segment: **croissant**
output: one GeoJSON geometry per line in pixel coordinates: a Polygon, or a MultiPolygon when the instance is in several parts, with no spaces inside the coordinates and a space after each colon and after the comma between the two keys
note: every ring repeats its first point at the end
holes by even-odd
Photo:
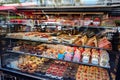
{"type": "Polygon", "coordinates": [[[97,40],[95,35],[94,37],[90,38],[87,43],[86,45],[90,46],[97,47],[97,40]]]}
{"type": "Polygon", "coordinates": [[[84,46],[87,41],[87,36],[86,35],[80,38],[81,39],[76,40],[75,44],[77,45],[81,45],[84,46]]]}

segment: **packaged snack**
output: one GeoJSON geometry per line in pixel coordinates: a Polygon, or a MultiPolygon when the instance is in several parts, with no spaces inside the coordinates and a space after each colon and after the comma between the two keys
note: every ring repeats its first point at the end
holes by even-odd
{"type": "Polygon", "coordinates": [[[100,53],[100,66],[107,67],[109,66],[109,55],[107,51],[103,50],[101,50],[100,53]]]}
{"type": "Polygon", "coordinates": [[[79,50],[77,48],[76,51],[74,53],[73,62],[79,62],[81,57],[81,54],[79,50]]]}
{"type": "Polygon", "coordinates": [[[91,58],[92,56],[91,63],[94,64],[98,65],[99,63],[99,54],[98,50],[94,49],[92,49],[92,54],[91,58]]]}
{"type": "Polygon", "coordinates": [[[90,57],[91,54],[90,49],[86,49],[82,54],[83,58],[82,56],[82,62],[85,63],[89,63],[90,57]]]}

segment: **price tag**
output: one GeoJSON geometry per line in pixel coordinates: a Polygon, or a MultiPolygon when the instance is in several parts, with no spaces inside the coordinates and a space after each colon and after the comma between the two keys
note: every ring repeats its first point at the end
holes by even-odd
{"type": "Polygon", "coordinates": [[[84,63],[88,63],[89,61],[89,56],[83,56],[82,62],[84,63]]]}
{"type": "Polygon", "coordinates": [[[58,26],[57,29],[60,30],[63,28],[60,26],[58,26]]]}
{"type": "Polygon", "coordinates": [[[56,28],[56,26],[54,26],[50,25],[52,26],[47,26],[47,28],[56,28]]]}
{"type": "Polygon", "coordinates": [[[120,32],[120,27],[118,27],[118,31],[120,32]]]}
{"type": "Polygon", "coordinates": [[[96,64],[97,66],[98,62],[98,59],[96,58],[92,58],[92,64],[96,64]]]}
{"type": "Polygon", "coordinates": [[[106,30],[106,32],[115,32],[115,30],[106,30]]]}
{"type": "Polygon", "coordinates": [[[7,25],[4,25],[1,27],[6,28],[7,28],[7,25]]]}
{"type": "Polygon", "coordinates": [[[100,22],[99,21],[95,21],[92,23],[96,26],[100,25],[100,22]]]}
{"type": "Polygon", "coordinates": [[[45,26],[41,26],[41,28],[45,28],[45,26]]]}

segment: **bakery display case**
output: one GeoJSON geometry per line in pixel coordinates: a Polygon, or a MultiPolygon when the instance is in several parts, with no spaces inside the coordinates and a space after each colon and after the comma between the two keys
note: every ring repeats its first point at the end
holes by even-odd
{"type": "Polygon", "coordinates": [[[4,70],[13,73],[29,77],[40,80],[92,80],[115,80],[115,76],[117,76],[117,71],[119,63],[119,52],[113,50],[117,50],[113,47],[118,45],[111,42],[115,40],[113,38],[118,28],[114,27],[96,27],[88,26],[90,27],[82,26],[83,27],[67,26],[68,27],[62,25],[60,29],[56,27],[45,27],[44,26],[44,31],[39,29],[43,28],[43,27],[36,27],[37,30],[30,32],[9,33],[7,34],[5,38],[6,44],[5,48],[2,53],[3,53],[1,57],[1,66],[0,70],[4,70]]]}
{"type": "Polygon", "coordinates": [[[104,6],[89,4],[80,0],[41,0],[37,0],[38,4],[40,3],[40,5],[32,6],[22,6],[22,4],[18,7],[5,7],[4,5],[5,10],[2,7],[2,11],[6,12],[6,22],[0,21],[3,24],[0,24],[0,35],[3,34],[0,37],[0,70],[4,74],[0,74],[2,80],[120,80],[120,57],[119,44],[120,39],[119,35],[118,28],[114,21],[119,18],[119,6],[114,5],[108,5],[110,6],[104,5],[104,6]]]}

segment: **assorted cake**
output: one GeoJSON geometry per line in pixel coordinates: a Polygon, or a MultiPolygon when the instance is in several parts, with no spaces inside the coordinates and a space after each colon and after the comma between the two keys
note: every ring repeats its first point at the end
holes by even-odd
{"type": "Polygon", "coordinates": [[[52,60],[44,58],[40,58],[32,56],[25,55],[27,56],[21,56],[17,59],[19,60],[11,60],[13,61],[10,63],[15,63],[17,61],[17,64],[11,64],[9,65],[11,66],[7,66],[7,67],[19,70],[23,72],[29,73],[31,74],[38,75],[38,74],[42,76],[52,78],[50,79],[65,80],[109,80],[109,75],[106,69],[92,66],[88,66],[72,63],[62,61],[52,60]],[[17,67],[12,67],[15,66],[17,67]]]}
{"type": "Polygon", "coordinates": [[[76,80],[109,80],[109,75],[108,73],[105,69],[96,67],[91,66],[93,67],[89,66],[86,66],[80,65],[77,71],[76,76],[76,80]]]}

